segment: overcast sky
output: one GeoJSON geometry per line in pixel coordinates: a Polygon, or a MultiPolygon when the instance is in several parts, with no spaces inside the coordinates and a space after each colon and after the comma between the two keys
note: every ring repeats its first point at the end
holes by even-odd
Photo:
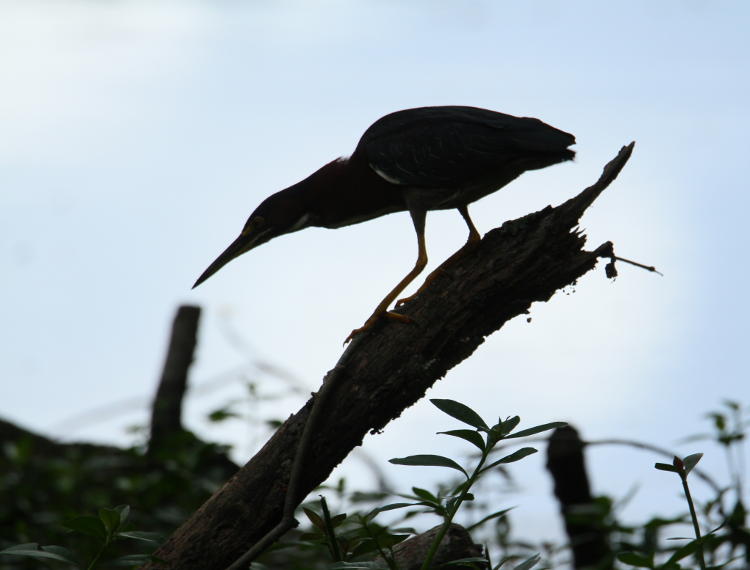
{"type": "MultiPolygon", "coordinates": [[[[186,422],[205,437],[236,443],[236,459],[244,462],[266,436],[261,426],[236,421],[211,429],[205,412],[244,395],[243,380],[258,380],[264,393],[286,396],[237,408],[258,418],[285,418],[305,401],[284,380],[257,367],[265,361],[287,370],[305,391],[313,391],[341,354],[341,343],[414,263],[417,241],[405,212],[339,230],[311,229],[278,239],[233,262],[193,292],[193,281],[239,232],[247,216],[264,197],[303,178],[330,159],[351,153],[365,127],[389,111],[421,105],[466,104],[537,118],[577,135],[577,161],[530,173],[471,208],[473,219],[483,233],[507,220],[565,200],[593,181],[622,145],[636,139],[635,153],[619,178],[587,212],[582,222],[592,248],[611,239],[619,255],[658,266],[664,278],[621,264],[616,281],[606,279],[602,265],[570,290],[531,310],[532,323],[519,319],[506,326],[430,391],[428,396],[459,399],[489,418],[519,414],[525,425],[556,420],[572,421],[586,438],[627,437],[675,448],[683,454],[705,450],[707,464],[721,476],[723,456],[708,444],[676,445],[679,439],[708,427],[702,415],[728,397],[747,402],[748,242],[747,136],[750,3],[743,2],[645,1],[627,3],[322,1],[316,2],[0,1],[0,263],[4,266],[0,315],[0,415],[53,437],[128,444],[127,426],[145,422],[174,312],[179,303],[196,303],[205,308],[193,384],[212,382],[213,390],[192,394],[186,422]]],[[[595,491],[621,497],[636,483],[641,488],[623,515],[634,518],[682,509],[673,481],[652,469],[655,456],[614,448],[594,449],[589,459],[595,491]]],[[[424,400],[363,446],[402,488],[435,480],[436,472],[386,465],[386,458],[447,449],[433,432],[455,426],[424,400]]],[[[516,468],[523,491],[505,499],[528,532],[558,533],[542,456],[516,468]]],[[[432,269],[465,241],[466,227],[456,211],[429,213],[426,234],[432,269]]],[[[344,466],[359,488],[371,483],[355,458],[344,466]]]]}

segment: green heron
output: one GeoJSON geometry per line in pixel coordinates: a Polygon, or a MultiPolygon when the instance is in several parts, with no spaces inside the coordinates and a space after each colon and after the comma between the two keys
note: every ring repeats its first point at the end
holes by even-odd
{"type": "Polygon", "coordinates": [[[399,211],[410,212],[418,240],[418,256],[414,267],[382,301],[363,327],[352,332],[348,338],[372,326],[383,313],[406,322],[408,317],[387,311],[393,301],[424,268],[427,262],[424,231],[427,211],[457,208],[468,226],[469,236],[466,247],[478,241],[480,236],[468,213],[468,204],[496,191],[528,170],[538,169],[571,159],[576,155],[569,147],[575,143],[575,137],[534,118],[517,117],[485,109],[462,106],[440,106],[402,110],[384,116],[366,130],[351,156],[334,160],[303,180],[266,198],[249,217],[241,233],[195,282],[196,287],[234,258],[276,237],[312,226],[336,228],[354,224],[399,211]]]}

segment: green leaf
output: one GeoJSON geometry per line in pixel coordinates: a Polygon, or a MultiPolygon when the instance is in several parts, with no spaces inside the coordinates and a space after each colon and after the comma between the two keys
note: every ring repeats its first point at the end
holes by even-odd
{"type": "Polygon", "coordinates": [[[699,544],[697,540],[692,540],[677,550],[668,560],[665,565],[673,564],[686,557],[694,553],[698,548],[699,544]]]}
{"type": "Polygon", "coordinates": [[[647,568],[653,568],[653,561],[649,558],[634,552],[625,552],[617,554],[617,559],[622,562],[633,566],[647,568]]]}
{"type": "Polygon", "coordinates": [[[75,531],[98,539],[102,542],[106,541],[107,535],[107,530],[103,522],[97,517],[87,515],[79,516],[62,523],[65,527],[75,531]]]}
{"type": "Polygon", "coordinates": [[[118,532],[117,535],[118,537],[148,542],[155,544],[160,544],[163,540],[163,534],[155,532],[135,531],[127,531],[125,532],[118,532]]]}
{"type": "Polygon", "coordinates": [[[317,528],[324,532],[326,528],[325,524],[322,518],[318,514],[311,510],[303,506],[303,511],[312,524],[317,528]]]}
{"type": "Polygon", "coordinates": [[[706,415],[714,421],[714,427],[719,431],[724,431],[726,428],[726,418],[723,414],[717,413],[710,413],[706,415]]]}
{"type": "Polygon", "coordinates": [[[347,514],[345,513],[341,513],[331,517],[331,524],[334,528],[340,525],[343,521],[347,519],[347,514]]]}
{"type": "Polygon", "coordinates": [[[506,439],[515,438],[525,437],[537,434],[549,430],[567,426],[568,424],[565,422],[552,422],[540,425],[530,428],[526,429],[510,434],[505,437],[506,439]]]}
{"type": "Polygon", "coordinates": [[[448,415],[462,422],[485,431],[489,431],[489,428],[482,418],[477,413],[467,406],[459,402],[448,399],[431,399],[430,401],[439,409],[448,415]]]}
{"type": "Polygon", "coordinates": [[[111,561],[110,564],[114,566],[129,567],[129,568],[138,567],[150,561],[158,562],[151,554],[130,554],[119,557],[111,561]]]}
{"type": "Polygon", "coordinates": [[[338,562],[330,566],[330,570],[387,570],[388,566],[384,562],[376,561],[364,561],[360,562],[338,562]]]}
{"type": "Polygon", "coordinates": [[[655,463],[654,467],[658,470],[666,471],[670,472],[679,473],[679,470],[674,466],[670,464],[662,463],[655,463]]]}
{"type": "Polygon", "coordinates": [[[514,570],[528,570],[534,567],[541,560],[541,556],[539,554],[535,554],[524,561],[520,564],[514,567],[514,570]]]}
{"type": "Polygon", "coordinates": [[[505,516],[513,507],[501,510],[500,510],[493,513],[484,517],[472,525],[467,527],[466,530],[470,532],[485,523],[493,519],[505,516]]]}
{"type": "Polygon", "coordinates": [[[443,563],[440,567],[457,566],[462,566],[467,567],[476,568],[475,564],[487,564],[487,558],[483,557],[468,557],[466,558],[458,559],[443,563]]]}
{"type": "Polygon", "coordinates": [[[114,509],[102,508],[98,510],[99,519],[105,527],[107,535],[111,536],[116,532],[120,525],[120,513],[114,509]]]}
{"type": "Polygon", "coordinates": [[[520,416],[514,416],[503,421],[499,421],[495,426],[493,426],[492,430],[500,434],[503,438],[507,436],[520,422],[520,416]]]}
{"type": "Polygon", "coordinates": [[[129,516],[131,510],[129,505],[119,505],[114,508],[119,513],[120,523],[120,528],[126,522],[129,516]]]}
{"type": "Polygon", "coordinates": [[[725,399],[722,403],[731,410],[735,412],[737,412],[741,410],[741,405],[739,402],[731,400],[725,399]]]}
{"type": "Polygon", "coordinates": [[[415,455],[402,458],[393,458],[388,461],[393,464],[413,466],[438,466],[451,468],[461,472],[468,477],[466,471],[457,463],[453,460],[443,456],[427,454],[423,454],[419,455],[415,455]]]}
{"type": "Polygon", "coordinates": [[[692,469],[696,466],[702,457],[704,453],[695,453],[697,454],[692,454],[688,456],[683,459],[686,474],[689,474],[692,469]]]}
{"type": "Polygon", "coordinates": [[[62,547],[49,546],[39,547],[38,543],[24,543],[9,547],[3,550],[0,550],[0,554],[4,554],[27,557],[42,560],[54,560],[70,564],[74,566],[78,566],[77,562],[70,556],[68,551],[62,547]]]}
{"type": "Polygon", "coordinates": [[[537,452],[538,450],[534,448],[528,447],[524,447],[500,459],[495,461],[489,465],[482,469],[482,473],[486,471],[501,464],[505,464],[518,461],[528,456],[537,452]]]}
{"type": "Polygon", "coordinates": [[[231,410],[229,406],[217,409],[210,412],[207,416],[208,421],[213,423],[217,423],[222,422],[231,418],[237,418],[241,416],[232,410],[231,410]]]}
{"type": "Polygon", "coordinates": [[[454,430],[439,432],[438,433],[460,438],[473,444],[481,451],[485,451],[485,445],[484,440],[479,432],[473,430],[463,429],[457,429],[459,430],[454,430]]]}
{"type": "Polygon", "coordinates": [[[416,487],[412,487],[412,490],[415,496],[421,500],[436,504],[440,504],[440,500],[434,495],[430,492],[424,489],[416,487]]]}
{"type": "Polygon", "coordinates": [[[64,558],[72,564],[77,564],[73,553],[67,548],[61,546],[53,545],[45,545],[40,548],[46,552],[55,554],[64,558]]]}
{"type": "Polygon", "coordinates": [[[403,502],[399,503],[394,503],[375,508],[366,515],[366,519],[370,520],[379,513],[392,510],[408,507],[417,506],[413,503],[408,503],[403,502]]]}
{"type": "Polygon", "coordinates": [[[31,543],[21,543],[8,547],[5,549],[0,551],[0,553],[7,553],[8,551],[19,550],[37,550],[39,547],[38,543],[33,542],[31,543]]]}

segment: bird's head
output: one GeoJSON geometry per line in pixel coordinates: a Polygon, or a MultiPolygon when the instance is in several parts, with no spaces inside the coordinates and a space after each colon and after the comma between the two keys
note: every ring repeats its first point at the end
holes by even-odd
{"type": "Polygon", "coordinates": [[[279,236],[299,230],[311,225],[311,220],[306,208],[304,198],[304,193],[299,192],[298,184],[270,196],[260,204],[248,219],[241,233],[198,278],[193,287],[196,287],[215,273],[230,261],[246,252],[279,236]]]}

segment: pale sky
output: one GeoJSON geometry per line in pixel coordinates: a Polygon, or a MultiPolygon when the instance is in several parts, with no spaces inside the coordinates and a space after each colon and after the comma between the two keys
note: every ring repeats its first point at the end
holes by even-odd
{"type": "MultiPolygon", "coordinates": [[[[204,437],[236,444],[236,460],[245,461],[267,436],[258,426],[236,421],[211,429],[205,413],[244,394],[242,378],[257,379],[266,393],[287,394],[289,385],[251,365],[264,361],[288,370],[309,393],[341,355],[343,339],[413,265],[417,244],[408,214],[400,213],[339,230],[310,229],[278,239],[236,260],[193,292],[194,279],[234,238],[262,198],[300,180],[331,159],[351,153],[365,127],[389,111],[422,105],[466,104],[540,119],[577,136],[577,161],[528,174],[470,209],[482,234],[506,220],[563,201],[591,183],[622,145],[636,139],[635,153],[621,175],[584,216],[591,247],[611,239],[619,255],[658,266],[664,278],[622,264],[616,281],[606,280],[602,266],[582,279],[573,291],[531,308],[532,322],[512,321],[433,388],[427,396],[458,399],[489,418],[518,414],[526,425],[557,420],[572,421],[586,438],[628,437],[707,456],[703,461],[721,477],[724,456],[709,444],[676,445],[679,438],[707,429],[702,415],[728,397],[748,403],[747,342],[747,156],[750,5],[745,2],[645,1],[628,3],[323,1],[319,2],[0,1],[0,261],[3,267],[0,343],[0,415],[55,438],[129,443],[126,426],[146,422],[146,407],[78,421],[88,412],[116,402],[151,397],[160,371],[169,325],[178,303],[198,303],[205,309],[193,383],[228,378],[219,388],[190,397],[185,423],[204,437]]],[[[681,511],[677,488],[652,466],[657,458],[640,452],[596,448],[589,461],[595,491],[621,497],[636,483],[640,490],[623,514],[634,519],[681,511]]],[[[436,480],[440,472],[390,466],[387,458],[448,449],[434,432],[454,426],[424,400],[363,446],[401,488],[436,480]]],[[[515,470],[524,490],[505,499],[527,533],[557,534],[556,510],[540,453],[515,470]]],[[[428,214],[427,241],[432,269],[463,243],[466,229],[457,211],[428,214]]],[[[292,395],[239,408],[257,418],[284,418],[298,409],[305,395],[292,395]]],[[[369,473],[354,459],[342,467],[360,489],[370,483],[369,473]]]]}

